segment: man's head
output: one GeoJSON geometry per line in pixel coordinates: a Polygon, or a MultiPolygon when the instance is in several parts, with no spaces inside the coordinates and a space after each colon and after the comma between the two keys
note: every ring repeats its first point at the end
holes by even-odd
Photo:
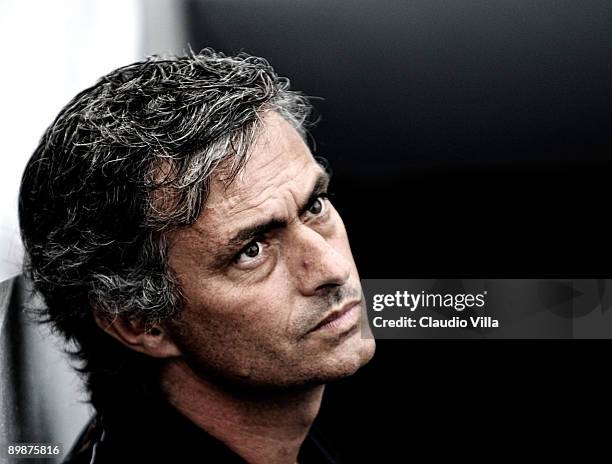
{"type": "Polygon", "coordinates": [[[373,341],[361,338],[357,325],[358,307],[320,328],[322,320],[362,298],[359,279],[341,219],[325,197],[329,174],[314,159],[304,141],[310,106],[305,98],[289,89],[288,80],[278,77],[265,60],[245,55],[229,57],[207,50],[198,55],[168,60],[151,60],[116,70],[73,99],[48,129],[24,173],[20,201],[20,220],[32,278],[47,303],[47,316],[64,335],[78,343],[95,403],[96,395],[126,390],[138,377],[152,383],[160,365],[180,359],[199,375],[247,387],[285,387],[324,382],[352,373],[373,355],[373,341]]]}

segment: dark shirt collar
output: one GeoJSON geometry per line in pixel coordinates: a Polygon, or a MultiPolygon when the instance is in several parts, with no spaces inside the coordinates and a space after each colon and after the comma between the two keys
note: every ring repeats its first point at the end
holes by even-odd
{"type": "MultiPolygon", "coordinates": [[[[165,401],[155,401],[146,405],[140,404],[131,408],[107,413],[102,417],[96,416],[75,445],[72,457],[65,462],[77,464],[84,462],[90,462],[93,455],[93,464],[150,462],[162,462],[173,463],[194,462],[226,464],[243,464],[247,462],[220,441],[196,425],[165,401]]],[[[299,464],[340,464],[315,430],[311,430],[302,445],[298,459],[299,464]]]]}

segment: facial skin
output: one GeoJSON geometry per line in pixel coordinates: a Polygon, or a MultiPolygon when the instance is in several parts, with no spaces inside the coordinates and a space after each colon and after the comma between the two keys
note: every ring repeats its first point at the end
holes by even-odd
{"type": "Polygon", "coordinates": [[[372,338],[362,338],[360,329],[361,303],[332,327],[312,330],[329,314],[362,299],[361,286],[343,222],[329,200],[324,198],[328,179],[295,129],[275,112],[267,112],[262,130],[243,171],[229,185],[222,172],[213,177],[205,207],[196,223],[170,236],[169,265],[179,280],[186,303],[179,319],[166,326],[183,360],[199,375],[236,385],[265,389],[309,386],[328,382],[351,374],[372,358],[375,346],[372,338]],[[250,238],[245,230],[253,226],[272,222],[272,226],[250,238]]]}

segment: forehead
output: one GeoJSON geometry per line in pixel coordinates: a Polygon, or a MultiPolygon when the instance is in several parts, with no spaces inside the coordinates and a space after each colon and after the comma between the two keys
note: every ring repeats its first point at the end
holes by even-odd
{"type": "Polygon", "coordinates": [[[228,183],[222,174],[213,176],[207,200],[199,219],[193,226],[194,230],[215,241],[226,239],[237,227],[259,219],[290,215],[296,211],[289,211],[306,200],[315,181],[322,174],[322,169],[316,162],[307,146],[296,130],[277,113],[270,112],[265,116],[261,131],[255,143],[250,149],[248,161],[232,182],[228,183]]]}

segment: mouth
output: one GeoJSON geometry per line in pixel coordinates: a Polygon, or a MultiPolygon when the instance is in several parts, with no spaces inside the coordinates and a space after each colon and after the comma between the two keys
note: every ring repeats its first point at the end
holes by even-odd
{"type": "Polygon", "coordinates": [[[362,299],[350,301],[339,309],[332,311],[317,324],[314,328],[309,331],[309,333],[330,330],[339,331],[349,329],[353,327],[359,318],[359,306],[362,299]]]}

